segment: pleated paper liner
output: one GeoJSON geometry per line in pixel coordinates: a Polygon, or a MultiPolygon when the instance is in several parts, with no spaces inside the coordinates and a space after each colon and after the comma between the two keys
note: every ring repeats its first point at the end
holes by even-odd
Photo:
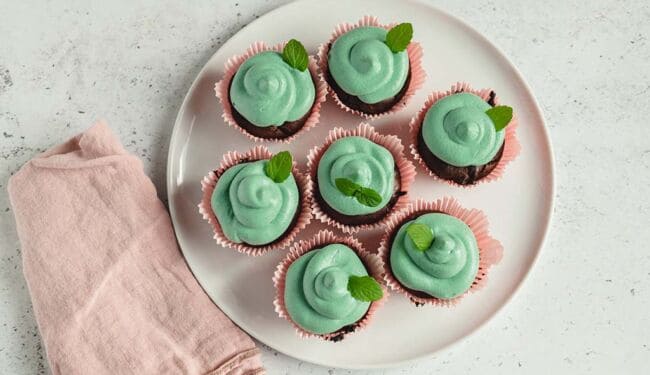
{"type": "Polygon", "coordinates": [[[362,319],[353,324],[351,329],[345,327],[338,331],[327,334],[316,334],[308,331],[297,325],[291,318],[287,310],[284,295],[287,271],[292,263],[303,255],[312,250],[324,247],[330,244],[343,244],[351,248],[359,257],[366,268],[369,275],[376,279],[381,285],[383,266],[379,257],[367,251],[359,241],[349,236],[339,237],[329,230],[320,230],[312,239],[300,241],[293,245],[286,256],[277,267],[273,277],[273,282],[276,289],[276,295],[274,303],[276,313],[281,317],[289,321],[294,327],[298,335],[303,338],[316,337],[330,341],[340,341],[347,335],[361,330],[369,324],[377,310],[381,308],[388,298],[388,291],[382,284],[383,296],[379,301],[371,302],[369,309],[362,319]]]}
{"type": "Polygon", "coordinates": [[[262,138],[249,133],[246,130],[239,126],[233,116],[233,109],[229,97],[229,88],[233,77],[241,65],[249,58],[260,53],[268,51],[273,51],[281,53],[286,43],[281,43],[272,47],[266,46],[264,42],[258,42],[252,44],[243,55],[236,55],[227,60],[225,65],[223,78],[215,84],[215,92],[217,97],[221,103],[223,110],[223,118],[228,125],[237,129],[243,134],[253,141],[258,142],[274,141],[276,142],[289,143],[293,140],[300,134],[306,132],[318,124],[320,117],[321,106],[325,102],[327,95],[327,86],[320,78],[317,65],[314,57],[310,56],[308,68],[313,82],[315,86],[315,99],[308,116],[302,128],[290,136],[285,138],[262,138]]]}
{"type": "Polygon", "coordinates": [[[298,215],[288,230],[280,238],[269,244],[257,246],[234,242],[226,237],[211,207],[211,198],[220,176],[228,169],[240,163],[269,159],[274,155],[264,146],[257,146],[244,153],[230,151],[224,155],[219,168],[205,176],[202,181],[202,199],[198,206],[201,214],[210,224],[213,230],[216,244],[230,248],[247,255],[256,256],[263,255],[269,251],[288,247],[293,241],[299,232],[309,224],[312,218],[311,207],[312,185],[308,177],[297,170],[295,160],[292,171],[300,193],[300,199],[298,215]]]}
{"type": "Polygon", "coordinates": [[[416,305],[430,304],[429,305],[450,307],[455,305],[467,294],[478,290],[485,286],[489,269],[501,260],[503,253],[503,248],[500,242],[489,235],[489,223],[485,214],[480,210],[463,208],[454,198],[446,197],[433,202],[419,200],[415,201],[408,209],[391,218],[387,224],[385,233],[382,239],[378,253],[384,267],[384,280],[387,286],[392,290],[405,295],[416,305]],[[417,216],[434,212],[440,212],[456,217],[468,225],[475,237],[479,248],[479,268],[473,284],[463,295],[450,299],[442,299],[434,297],[424,297],[415,294],[410,290],[402,285],[393,274],[390,268],[390,260],[391,240],[393,235],[403,224],[417,216]]]}

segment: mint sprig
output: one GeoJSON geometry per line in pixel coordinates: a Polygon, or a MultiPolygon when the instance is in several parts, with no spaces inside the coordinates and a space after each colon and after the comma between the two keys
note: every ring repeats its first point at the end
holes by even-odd
{"type": "Polygon", "coordinates": [[[485,112],[487,116],[491,119],[497,132],[502,130],[509,124],[513,117],[513,108],[508,106],[497,106],[489,109],[485,112]]]}
{"type": "Polygon", "coordinates": [[[335,184],[338,190],[342,192],[344,195],[349,196],[354,196],[355,193],[361,189],[361,186],[346,178],[338,178],[335,180],[335,184]]]}
{"type": "Polygon", "coordinates": [[[353,298],[363,302],[371,302],[379,300],[383,297],[383,291],[379,283],[373,278],[369,276],[355,276],[353,275],[349,277],[347,288],[353,298]]]}
{"type": "Polygon", "coordinates": [[[335,180],[335,184],[338,190],[346,196],[351,196],[355,197],[358,202],[363,205],[371,207],[375,207],[382,203],[382,196],[376,191],[370,188],[364,187],[346,178],[338,178],[335,180]]]}
{"type": "Polygon", "coordinates": [[[309,61],[308,55],[304,46],[298,41],[292,38],[285,46],[282,52],[282,57],[285,62],[292,67],[300,71],[304,71],[307,69],[309,61]]]}
{"type": "Polygon", "coordinates": [[[395,26],[389,30],[386,36],[385,44],[390,48],[393,53],[397,53],[405,50],[410,42],[412,38],[413,34],[413,28],[411,23],[402,23],[395,26]]]}
{"type": "Polygon", "coordinates": [[[288,178],[291,173],[292,168],[293,164],[292,155],[287,151],[283,151],[276,154],[266,163],[265,168],[265,174],[276,183],[282,183],[288,178]]]}
{"type": "Polygon", "coordinates": [[[373,189],[369,188],[362,187],[356,194],[355,192],[355,197],[359,203],[369,207],[377,207],[381,204],[382,198],[380,194],[373,189]]]}
{"type": "Polygon", "coordinates": [[[424,224],[420,223],[412,223],[406,228],[406,232],[408,236],[413,242],[415,246],[418,250],[423,252],[427,250],[431,245],[434,239],[434,234],[430,227],[424,224]]]}

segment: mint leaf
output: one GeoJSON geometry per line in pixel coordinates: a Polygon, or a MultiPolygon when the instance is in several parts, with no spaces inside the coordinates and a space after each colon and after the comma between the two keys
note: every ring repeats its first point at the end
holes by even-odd
{"type": "Polygon", "coordinates": [[[367,188],[362,187],[360,190],[355,193],[355,197],[358,202],[366,206],[372,207],[376,207],[381,203],[382,199],[381,195],[373,189],[367,188]]]}
{"type": "Polygon", "coordinates": [[[382,199],[381,195],[373,189],[369,188],[365,188],[349,179],[345,178],[338,178],[334,180],[336,186],[339,191],[346,196],[354,196],[358,202],[366,206],[372,207],[376,207],[381,203],[382,199]]]}
{"type": "Polygon", "coordinates": [[[282,57],[285,62],[292,67],[298,70],[303,71],[307,69],[309,61],[307,52],[303,45],[298,41],[292,38],[285,46],[282,52],[282,57]]]}
{"type": "Polygon", "coordinates": [[[382,200],[381,195],[377,192],[370,188],[366,188],[347,178],[338,178],[333,182],[342,194],[348,197],[355,197],[359,203],[365,206],[372,207],[378,207],[382,200]]]}
{"type": "Polygon", "coordinates": [[[497,106],[487,110],[485,113],[492,121],[497,132],[502,130],[509,124],[513,117],[513,111],[512,107],[506,106],[497,106]]]}
{"type": "Polygon", "coordinates": [[[390,48],[393,53],[397,53],[405,50],[410,42],[412,38],[413,34],[413,28],[411,23],[402,23],[395,26],[389,30],[386,36],[386,45],[390,48]]]}
{"type": "Polygon", "coordinates": [[[373,278],[369,276],[355,276],[353,275],[349,277],[347,288],[353,298],[363,302],[372,302],[381,299],[383,295],[383,290],[377,281],[373,278]]]}
{"type": "Polygon", "coordinates": [[[434,239],[433,232],[430,227],[424,224],[418,223],[411,223],[406,229],[407,235],[414,243],[416,248],[420,251],[426,251],[431,245],[434,239]]]}
{"type": "Polygon", "coordinates": [[[342,192],[345,196],[354,196],[356,192],[360,190],[362,188],[361,186],[346,178],[338,178],[335,180],[335,184],[338,190],[342,192]]]}
{"type": "Polygon", "coordinates": [[[281,183],[287,179],[291,173],[293,162],[291,154],[287,151],[283,151],[273,156],[265,165],[265,172],[267,176],[277,183],[281,183]]]}

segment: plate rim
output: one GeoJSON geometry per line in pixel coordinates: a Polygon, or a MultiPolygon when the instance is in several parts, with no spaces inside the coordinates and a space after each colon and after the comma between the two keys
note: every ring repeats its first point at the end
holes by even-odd
{"type": "Polygon", "coordinates": [[[292,358],[321,366],[355,370],[366,369],[378,369],[396,367],[419,361],[431,356],[446,352],[473,337],[498,315],[502,313],[504,309],[521,291],[524,285],[528,282],[530,275],[537,264],[542,250],[546,245],[554,215],[556,187],[556,178],[555,155],[550,135],[550,130],[538,101],[528,82],[517,67],[503,51],[500,47],[471,25],[460,18],[442,9],[423,0],[402,0],[409,3],[428,7],[450,19],[487,45],[501,58],[506,62],[526,91],[530,94],[533,114],[541,120],[543,139],[547,147],[549,155],[549,182],[550,198],[548,206],[545,212],[547,219],[544,223],[543,234],[539,243],[534,252],[531,263],[510,295],[506,297],[503,303],[499,306],[481,322],[475,326],[462,337],[426,354],[417,355],[406,359],[369,365],[340,365],[306,358],[277,349],[269,343],[241,327],[227,314],[220,307],[210,296],[201,282],[196,276],[185,256],[185,252],[176,233],[176,221],[180,220],[177,216],[176,208],[171,204],[174,179],[171,168],[176,157],[173,146],[177,137],[187,103],[212,59],[234,37],[273,14],[280,12],[289,7],[305,5],[319,0],[299,0],[284,4],[263,14],[240,29],[223,42],[205,62],[188,89],[178,110],[168,144],[167,165],[165,169],[165,177],[167,193],[168,207],[177,244],[190,271],[199,285],[210,299],[234,324],[251,337],[274,350],[292,358]]]}

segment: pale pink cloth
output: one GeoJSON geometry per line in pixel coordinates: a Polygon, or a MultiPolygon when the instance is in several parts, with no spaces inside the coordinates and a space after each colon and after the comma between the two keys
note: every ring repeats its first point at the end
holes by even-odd
{"type": "Polygon", "coordinates": [[[155,188],[143,172],[139,159],[127,153],[104,123],[98,123],[84,133],[34,158],[12,177],[8,188],[21,244],[25,276],[52,372],[56,374],[257,374],[263,372],[258,351],[251,339],[229,320],[209,299],[192,275],[178,249],[168,214],[157,196],[155,188]]]}

